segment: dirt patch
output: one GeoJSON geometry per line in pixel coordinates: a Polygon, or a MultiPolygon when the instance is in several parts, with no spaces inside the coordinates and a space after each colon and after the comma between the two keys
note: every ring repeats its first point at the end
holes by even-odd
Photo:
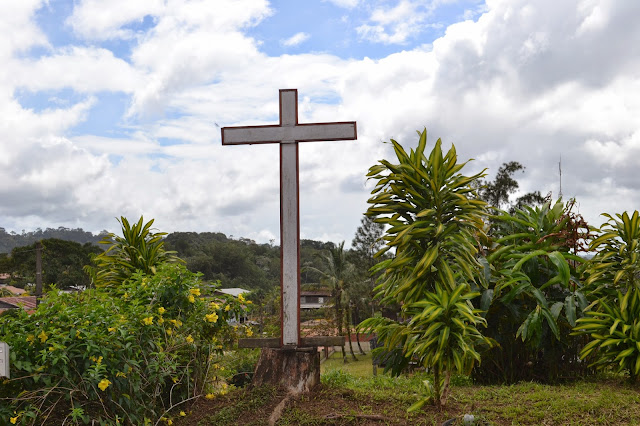
{"type": "MultiPolygon", "coordinates": [[[[466,408],[454,402],[442,412],[430,407],[411,415],[406,412],[406,404],[395,401],[379,401],[365,394],[346,389],[338,389],[320,385],[312,392],[300,395],[291,399],[277,425],[403,425],[440,424],[452,418],[461,416],[466,408]]],[[[258,388],[256,389],[240,389],[213,400],[199,399],[189,410],[187,417],[173,420],[175,426],[208,425],[267,425],[274,408],[286,397],[286,393],[271,388],[258,388]]]]}

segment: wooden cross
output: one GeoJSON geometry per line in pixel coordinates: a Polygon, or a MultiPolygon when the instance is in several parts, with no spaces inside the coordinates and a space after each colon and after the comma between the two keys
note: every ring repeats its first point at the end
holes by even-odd
{"type": "MultiPolygon", "coordinates": [[[[230,145],[276,143],[280,144],[280,214],[281,254],[281,318],[282,332],[279,344],[283,346],[306,346],[300,339],[300,249],[299,202],[299,175],[298,142],[349,140],[357,140],[356,122],[342,122],[298,124],[298,113],[297,89],[280,89],[279,94],[279,125],[228,127],[222,128],[222,145],[230,145]]],[[[268,344],[263,346],[273,346],[268,344]]]]}

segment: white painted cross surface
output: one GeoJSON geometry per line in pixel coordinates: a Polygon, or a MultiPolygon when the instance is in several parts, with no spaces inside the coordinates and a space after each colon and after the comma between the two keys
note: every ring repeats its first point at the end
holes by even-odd
{"type": "Polygon", "coordinates": [[[282,345],[299,345],[300,341],[299,305],[300,271],[299,203],[299,179],[298,142],[352,140],[357,139],[356,122],[342,122],[299,124],[297,110],[297,89],[281,89],[279,93],[280,117],[280,125],[229,127],[222,128],[222,145],[229,145],[280,143],[280,156],[281,262],[281,302],[282,345]]]}
{"type": "Polygon", "coordinates": [[[10,378],[10,368],[9,349],[9,345],[4,342],[0,342],[0,377],[10,378]]]}

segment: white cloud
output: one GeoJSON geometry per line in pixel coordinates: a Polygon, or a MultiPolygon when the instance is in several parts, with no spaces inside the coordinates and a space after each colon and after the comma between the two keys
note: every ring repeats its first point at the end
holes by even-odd
{"type": "Polygon", "coordinates": [[[74,8],[73,13],[67,20],[67,25],[71,26],[76,34],[88,39],[100,40],[113,39],[131,39],[137,34],[133,31],[122,26],[137,21],[141,22],[147,16],[157,15],[163,8],[163,0],[138,0],[134,1],[124,0],[110,0],[106,5],[104,1],[96,0],[81,0],[74,8]]]}
{"type": "Polygon", "coordinates": [[[387,7],[385,5],[375,7],[372,11],[369,17],[368,22],[357,27],[356,31],[361,38],[375,43],[392,44],[404,44],[411,38],[423,31],[427,27],[439,27],[442,25],[437,22],[427,22],[433,15],[434,10],[442,3],[448,3],[435,1],[427,2],[412,0],[400,0],[395,6],[387,7]]]}
{"type": "Polygon", "coordinates": [[[305,41],[309,39],[310,35],[304,32],[299,32],[286,39],[280,41],[283,46],[290,47],[299,45],[305,41]]]}
{"type": "Polygon", "coordinates": [[[91,93],[102,91],[120,91],[130,93],[143,84],[143,77],[139,71],[134,69],[126,61],[115,57],[111,51],[100,48],[69,47],[56,50],[49,56],[44,56],[34,60],[27,59],[16,62],[12,79],[15,86],[33,91],[48,90],[55,90],[65,88],[71,88],[78,92],[91,93]]]}
{"type": "Polygon", "coordinates": [[[352,9],[356,7],[360,2],[360,0],[323,0],[331,3],[339,7],[350,9],[352,9]]]}
{"type": "MultiPolygon", "coordinates": [[[[266,1],[219,2],[170,0],[131,6],[120,15],[93,16],[97,2],[79,2],[69,22],[77,33],[92,40],[129,37],[130,57],[122,59],[100,44],[52,47],[33,21],[33,12],[43,4],[15,2],[16,25],[0,17],[19,37],[0,37],[0,55],[5,61],[0,73],[0,133],[0,182],[10,182],[0,190],[2,224],[72,225],[94,230],[115,226],[114,215],[155,217],[162,230],[211,230],[263,240],[278,235],[278,150],[276,146],[220,147],[220,126],[277,123],[278,88],[298,87],[300,122],[358,120],[359,141],[302,144],[300,150],[302,232],[305,237],[350,241],[367,203],[364,174],[369,166],[392,153],[381,141],[395,138],[409,146],[416,140],[415,130],[427,126],[430,143],[440,136],[446,145],[455,142],[460,159],[477,158],[470,166],[474,170],[490,167],[493,174],[501,162],[516,160],[528,167],[520,182],[524,190],[558,191],[557,161],[563,155],[563,193],[577,197],[582,214],[597,224],[597,213],[637,208],[640,197],[636,188],[640,140],[639,51],[633,48],[640,44],[640,7],[637,2],[489,0],[485,11],[475,22],[470,20],[447,27],[446,34],[427,48],[406,49],[379,60],[344,60],[328,54],[266,55],[246,31],[271,13],[266,1]],[[72,131],[100,101],[102,91],[130,94],[129,126],[114,137],[72,131]],[[16,90],[43,91],[68,87],[88,97],[81,101],[38,112],[19,106],[16,90]],[[130,28],[146,16],[153,16],[153,27],[135,35],[130,28]],[[31,59],[23,53],[34,46],[45,46],[45,55],[31,59]]],[[[431,3],[403,1],[373,8],[362,35],[378,42],[399,44],[410,40],[421,25],[429,25],[431,3]]]]}

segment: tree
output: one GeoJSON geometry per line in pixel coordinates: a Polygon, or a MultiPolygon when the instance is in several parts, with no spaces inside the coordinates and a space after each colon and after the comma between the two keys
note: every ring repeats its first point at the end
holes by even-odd
{"type": "MultiPolygon", "coordinates": [[[[365,215],[361,218],[360,226],[357,229],[352,244],[352,249],[349,253],[353,263],[355,265],[358,278],[349,289],[349,295],[353,308],[354,321],[358,323],[369,317],[376,309],[373,297],[373,289],[375,286],[375,276],[369,271],[373,266],[382,259],[375,259],[375,254],[383,247],[384,243],[382,239],[384,232],[384,225],[374,222],[372,218],[365,215]]],[[[361,354],[365,354],[359,342],[360,340],[359,332],[356,328],[356,340],[361,354]]]]}
{"type": "Polygon", "coordinates": [[[480,198],[496,209],[501,209],[504,205],[506,209],[519,208],[525,205],[532,206],[542,204],[544,200],[539,191],[530,192],[516,199],[513,205],[510,202],[510,196],[518,190],[520,184],[512,177],[516,172],[521,171],[524,173],[525,167],[517,161],[512,161],[501,165],[493,181],[492,182],[478,180],[479,189],[478,194],[480,198]]]}
{"type": "MultiPolygon", "coordinates": [[[[54,285],[59,289],[81,288],[89,286],[90,278],[82,269],[89,264],[91,255],[103,252],[100,248],[89,243],[81,244],[71,241],[50,238],[41,241],[43,249],[42,256],[43,285],[54,285]]],[[[35,243],[28,246],[14,248],[9,256],[2,260],[0,268],[3,272],[10,272],[12,276],[12,283],[17,286],[22,287],[35,281],[36,263],[35,243]]]]}
{"type": "MultiPolygon", "coordinates": [[[[350,336],[350,328],[348,319],[350,315],[350,305],[348,297],[348,289],[354,277],[354,265],[347,261],[343,242],[336,247],[328,250],[320,255],[321,265],[319,268],[309,267],[308,268],[320,275],[320,282],[331,290],[331,296],[334,303],[334,309],[335,319],[338,335],[343,336],[343,326],[347,331],[351,355],[355,359],[350,336]]],[[[342,351],[344,363],[348,361],[345,354],[343,346],[342,351]]]]}
{"type": "Polygon", "coordinates": [[[367,270],[374,266],[376,262],[374,255],[383,247],[384,243],[382,239],[384,232],[384,225],[375,222],[371,217],[364,215],[361,219],[360,225],[357,229],[352,244],[352,250],[357,260],[358,265],[367,270]]]}
{"type": "MultiPolygon", "coordinates": [[[[388,226],[383,239],[387,245],[376,254],[380,256],[391,249],[396,249],[394,254],[374,267],[381,275],[378,281],[377,294],[382,304],[401,303],[401,322],[376,316],[361,323],[362,329],[375,331],[385,350],[399,355],[386,368],[397,374],[411,358],[434,373],[432,401],[440,407],[446,403],[451,372],[469,373],[474,363],[480,360],[476,345],[489,343],[476,328],[485,321],[474,308],[470,300],[479,294],[471,290],[482,282],[482,268],[477,259],[479,240],[484,238],[482,218],[485,212],[485,202],[477,198],[472,184],[482,177],[481,173],[467,177],[458,172],[466,165],[458,163],[454,146],[443,156],[440,138],[427,158],[425,154],[427,136],[425,130],[420,133],[417,148],[409,153],[396,141],[391,140],[399,164],[383,160],[369,169],[368,176],[377,181],[366,214],[376,222],[388,226]]],[[[426,399],[418,402],[414,409],[426,403],[426,399]]]]}
{"type": "Polygon", "coordinates": [[[103,253],[93,257],[96,267],[88,266],[84,269],[92,277],[92,283],[97,287],[117,287],[137,271],[147,274],[155,275],[157,266],[164,263],[172,263],[183,262],[171,252],[164,250],[164,242],[162,238],[167,233],[155,233],[150,230],[154,220],[152,220],[143,225],[143,216],[132,226],[124,216],[119,220],[123,237],[110,233],[99,243],[111,246],[103,253]]]}

